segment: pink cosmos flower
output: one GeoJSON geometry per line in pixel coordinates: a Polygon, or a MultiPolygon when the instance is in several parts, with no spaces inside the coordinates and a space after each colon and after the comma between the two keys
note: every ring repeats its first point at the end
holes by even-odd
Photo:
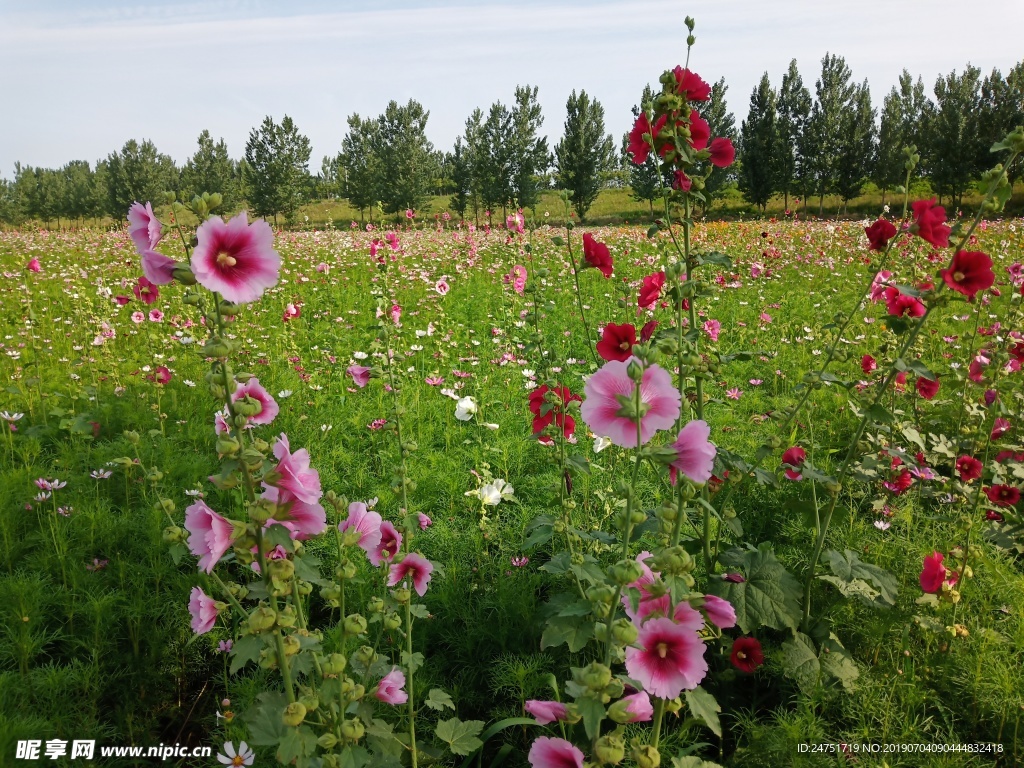
{"type": "Polygon", "coordinates": [[[262,408],[256,415],[248,417],[250,424],[259,425],[269,425],[279,413],[279,407],[274,398],[262,386],[257,378],[253,377],[244,384],[239,385],[231,397],[233,403],[247,396],[259,402],[262,408]]]}
{"type": "Polygon", "coordinates": [[[275,485],[295,498],[307,504],[317,503],[322,495],[321,484],[317,470],[310,468],[310,459],[307,449],[300,449],[291,454],[287,436],[282,432],[274,446],[273,452],[279,463],[273,472],[281,477],[275,485]]]}
{"type": "Polygon", "coordinates": [[[139,311],[135,311],[130,316],[132,321],[137,324],[140,324],[144,322],[146,318],[146,316],[143,312],[139,311]]]}
{"type": "Polygon", "coordinates": [[[151,203],[147,202],[144,206],[138,202],[134,202],[130,207],[127,215],[128,225],[128,233],[139,253],[144,255],[146,251],[154,249],[162,237],[162,227],[160,222],[154,214],[151,203]]]}
{"type": "Polygon", "coordinates": [[[584,754],[580,749],[564,739],[549,737],[539,737],[534,741],[528,754],[528,760],[532,768],[583,768],[584,754]]]}
{"type": "Polygon", "coordinates": [[[359,365],[351,365],[346,371],[352,378],[355,384],[361,388],[365,387],[369,382],[371,369],[367,367],[359,365]]]}
{"type": "Polygon", "coordinates": [[[144,276],[152,283],[158,285],[167,284],[173,281],[173,274],[176,264],[174,260],[152,249],[148,249],[141,253],[141,264],[144,276]]]}
{"type": "Polygon", "coordinates": [[[375,552],[381,541],[382,536],[381,532],[382,518],[377,512],[369,510],[364,502],[351,502],[348,507],[348,517],[339,523],[338,530],[343,533],[351,529],[357,531],[361,534],[357,543],[369,556],[371,552],[375,552]]]}
{"type": "Polygon", "coordinates": [[[164,318],[163,312],[157,309],[152,309],[154,310],[150,310],[148,317],[151,322],[161,322],[164,318]]]}
{"type": "Polygon", "coordinates": [[[711,319],[706,321],[703,325],[704,330],[713,342],[717,342],[720,334],[721,324],[719,321],[711,319]]]}
{"type": "Polygon", "coordinates": [[[708,664],[704,657],[706,647],[695,630],[678,625],[671,618],[656,618],[646,621],[640,628],[637,643],[640,647],[627,647],[625,663],[629,676],[638,681],[649,694],[663,699],[675,699],[682,691],[695,689],[707,674],[708,664]]]}
{"type": "Polygon", "coordinates": [[[391,565],[387,585],[392,587],[397,585],[407,577],[411,576],[415,591],[420,597],[424,597],[433,569],[433,565],[421,555],[417,553],[407,553],[400,562],[391,565]]]}
{"type": "Polygon", "coordinates": [[[448,282],[443,278],[435,283],[434,289],[439,295],[444,296],[449,292],[450,286],[448,282]]]}
{"type": "Polygon", "coordinates": [[[216,564],[230,547],[234,536],[234,528],[231,522],[209,508],[203,500],[198,500],[186,509],[184,526],[190,535],[187,543],[191,552],[199,558],[199,568],[210,574],[216,564]]]}
{"type": "Polygon", "coordinates": [[[565,705],[560,702],[552,701],[529,700],[524,703],[524,708],[526,712],[535,717],[538,725],[547,725],[553,722],[564,721],[568,720],[568,711],[565,705]]]}
{"type": "MultiPolygon", "coordinates": [[[[616,445],[629,448],[637,446],[637,422],[622,413],[624,406],[619,398],[631,403],[636,385],[627,375],[628,361],[609,361],[588,379],[585,388],[585,398],[581,408],[581,415],[584,421],[596,435],[608,437],[616,445]]],[[[640,443],[646,444],[657,430],[670,428],[680,414],[681,398],[667,371],[655,364],[644,369],[640,386],[641,405],[645,412],[640,415],[640,443]]]]}
{"type": "Polygon", "coordinates": [[[317,502],[307,503],[296,498],[281,489],[264,484],[264,491],[262,497],[278,505],[279,510],[278,515],[282,514],[280,508],[284,509],[285,518],[268,521],[268,523],[277,522],[286,525],[293,534],[291,538],[303,540],[321,534],[326,527],[326,514],[321,504],[317,502]]]}
{"type": "Polygon", "coordinates": [[[406,682],[406,678],[400,669],[394,667],[380,682],[374,695],[379,700],[385,703],[395,705],[406,703],[408,700],[408,693],[402,690],[406,682]]]}
{"type": "Polygon", "coordinates": [[[198,241],[191,258],[191,264],[196,280],[209,290],[218,292],[228,301],[240,304],[251,302],[259,298],[267,288],[273,287],[278,281],[281,258],[273,247],[273,231],[267,222],[260,220],[248,224],[247,213],[243,211],[226,223],[220,217],[212,216],[199,226],[196,235],[198,241]]]}
{"type": "Polygon", "coordinates": [[[368,558],[374,567],[378,567],[385,561],[390,562],[401,548],[403,538],[390,521],[383,521],[380,527],[381,539],[378,545],[372,550],[367,551],[368,558]]]}
{"type": "Polygon", "coordinates": [[[730,602],[714,595],[705,595],[704,602],[702,608],[707,617],[710,622],[720,629],[728,629],[736,626],[736,617],[735,610],[730,602]]]}
{"type": "Polygon", "coordinates": [[[214,627],[218,616],[218,611],[214,600],[199,587],[194,587],[191,592],[188,608],[192,616],[191,627],[197,635],[205,634],[214,627]]]}
{"type": "Polygon", "coordinates": [[[676,451],[677,457],[669,465],[670,479],[675,486],[679,471],[693,483],[706,483],[711,477],[717,449],[709,440],[710,428],[704,420],[695,420],[689,422],[678,434],[676,441],[670,446],[676,451]]]}
{"type": "Polygon", "coordinates": [[[41,266],[38,258],[33,258],[27,263],[26,267],[30,272],[39,273],[41,270],[41,266]]]}

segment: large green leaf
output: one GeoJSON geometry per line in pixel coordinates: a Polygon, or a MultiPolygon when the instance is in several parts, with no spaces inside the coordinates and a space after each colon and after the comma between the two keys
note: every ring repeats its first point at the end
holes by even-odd
{"type": "Polygon", "coordinates": [[[718,736],[722,737],[722,729],[718,713],[722,710],[714,696],[699,686],[695,689],[686,691],[685,698],[691,714],[706,725],[718,736]]]}
{"type": "Polygon", "coordinates": [[[813,642],[809,637],[801,633],[796,633],[795,637],[782,644],[782,664],[785,675],[796,681],[800,688],[806,693],[812,692],[816,686],[820,676],[820,665],[813,642]]]}
{"type": "Polygon", "coordinates": [[[438,722],[435,733],[439,739],[447,744],[454,755],[468,755],[484,744],[478,737],[485,724],[483,721],[462,721],[457,718],[453,718],[438,722]]]}
{"type": "Polygon", "coordinates": [[[710,592],[730,602],[736,611],[737,622],[743,632],[748,633],[762,626],[778,629],[795,629],[801,616],[800,600],[801,596],[800,585],[794,576],[787,571],[775,556],[769,543],[763,543],[756,549],[732,548],[721,555],[720,562],[733,570],[738,569],[742,571],[746,580],[740,583],[713,580],[709,586],[710,592]]]}
{"type": "Polygon", "coordinates": [[[855,552],[847,549],[842,553],[832,550],[825,551],[825,559],[836,578],[852,586],[857,581],[868,582],[880,591],[874,595],[870,595],[859,586],[851,590],[839,585],[833,580],[826,577],[819,577],[834,583],[845,594],[853,594],[871,605],[879,601],[891,605],[895,605],[898,589],[898,582],[894,575],[875,565],[861,561],[855,552]]]}
{"type": "Polygon", "coordinates": [[[592,622],[581,617],[575,616],[556,616],[549,620],[541,638],[541,650],[550,647],[554,647],[563,643],[567,644],[571,652],[576,652],[584,648],[594,634],[594,627],[592,622]]]}

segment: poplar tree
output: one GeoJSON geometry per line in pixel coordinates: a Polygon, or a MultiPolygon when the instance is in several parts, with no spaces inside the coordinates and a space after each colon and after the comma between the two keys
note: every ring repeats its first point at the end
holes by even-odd
{"type": "Polygon", "coordinates": [[[812,107],[812,98],[800,75],[796,59],[792,59],[782,80],[777,103],[779,146],[778,180],[779,190],[783,195],[785,210],[789,209],[789,195],[801,195],[806,200],[811,170],[811,159],[809,155],[808,129],[812,107]]]}
{"type": "Polygon", "coordinates": [[[224,209],[229,210],[238,203],[238,168],[229,156],[226,144],[222,138],[215,144],[209,130],[203,130],[197,139],[198,148],[196,152],[186,163],[182,170],[181,183],[183,196],[188,199],[195,195],[201,195],[205,192],[219,192],[222,196],[224,209]]]}
{"type": "Polygon", "coordinates": [[[512,194],[519,208],[536,207],[540,194],[540,180],[550,164],[551,160],[546,137],[538,135],[544,120],[538,98],[538,87],[517,86],[515,92],[515,103],[511,111],[511,121],[510,142],[512,149],[510,167],[512,194]]]}
{"type": "Polygon", "coordinates": [[[961,204],[963,194],[978,173],[978,157],[992,145],[979,137],[980,85],[980,69],[969,65],[958,75],[955,70],[948,75],[937,79],[934,89],[935,109],[927,128],[928,170],[934,188],[939,195],[950,198],[957,207],[961,204]]]}
{"type": "Polygon", "coordinates": [[[363,120],[357,112],[347,118],[348,131],[342,141],[342,149],[338,159],[340,182],[342,193],[360,213],[360,219],[364,220],[364,212],[369,208],[370,221],[373,222],[373,209],[380,198],[379,185],[379,159],[374,152],[378,122],[369,118],[363,120]]]}
{"type": "Polygon", "coordinates": [[[873,180],[883,193],[883,201],[887,191],[903,184],[906,177],[902,151],[905,146],[911,145],[923,147],[922,126],[932,106],[926,95],[923,80],[919,77],[915,83],[908,71],[904,69],[899,79],[899,84],[885,97],[880,120],[877,155],[873,180]]]}
{"type": "Polygon", "coordinates": [[[841,122],[840,153],[837,159],[836,191],[843,201],[843,212],[846,212],[849,200],[860,195],[874,168],[876,145],[876,128],[875,123],[876,111],[872,106],[868,83],[866,79],[862,84],[856,87],[848,110],[844,112],[841,122]]]}
{"type": "Polygon", "coordinates": [[[558,182],[562,188],[571,192],[572,204],[582,223],[603,185],[604,175],[614,167],[614,144],[611,136],[605,132],[604,108],[596,99],[592,100],[586,92],[581,90],[578,96],[574,89],[566,103],[567,114],[563,137],[555,149],[558,182]]]}
{"type": "Polygon", "coordinates": [[[770,198],[778,189],[778,169],[780,149],[776,112],[776,95],[766,71],[751,95],[747,119],[741,125],[740,137],[741,159],[739,186],[746,200],[764,210],[770,198]]]}
{"type": "Polygon", "coordinates": [[[823,212],[823,197],[837,190],[839,172],[838,165],[842,151],[844,114],[850,109],[855,87],[851,82],[851,72],[844,59],[827,53],[823,59],[821,77],[815,82],[816,98],[812,108],[809,129],[812,153],[807,156],[812,158],[814,186],[813,190],[819,197],[819,217],[823,212]]]}
{"type": "Polygon", "coordinates": [[[307,198],[310,185],[308,166],[311,149],[309,139],[301,134],[291,118],[285,114],[279,126],[268,115],[259,127],[252,130],[246,145],[244,175],[247,189],[248,201],[256,215],[266,217],[272,215],[277,222],[278,214],[283,213],[289,221],[293,218],[298,208],[307,198]]]}

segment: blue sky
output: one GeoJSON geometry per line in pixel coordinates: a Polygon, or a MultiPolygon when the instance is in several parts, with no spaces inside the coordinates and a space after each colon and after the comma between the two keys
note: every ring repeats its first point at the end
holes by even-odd
{"type": "Polygon", "coordinates": [[[605,106],[607,128],[619,141],[644,85],[685,58],[685,14],[696,17],[698,39],[691,64],[709,82],[726,77],[729,105],[739,121],[746,115],[750,92],[765,70],[777,86],[791,58],[797,58],[805,83],[812,89],[826,51],[845,56],[856,80],[868,79],[877,106],[905,68],[923,76],[929,92],[938,74],[962,69],[968,61],[988,72],[995,66],[1006,72],[1023,57],[1024,1],[996,0],[971,6],[949,0],[727,0],[716,3],[641,0],[480,2],[344,2],[225,0],[138,3],[125,0],[42,0],[18,3],[0,0],[0,104],[0,176],[12,177],[14,161],[53,168],[73,159],[97,160],[132,138],[147,138],[181,164],[194,150],[197,136],[205,128],[227,141],[231,156],[241,157],[249,131],[267,115],[290,115],[312,142],[311,170],[317,170],[324,155],[338,152],[349,114],[378,115],[390,100],[418,99],[430,112],[427,134],[438,148],[449,149],[473,108],[511,100],[516,84],[537,85],[551,144],[561,135],[569,91],[583,88],[605,106]],[[969,8],[984,8],[984,16],[968,16],[969,8]]]}

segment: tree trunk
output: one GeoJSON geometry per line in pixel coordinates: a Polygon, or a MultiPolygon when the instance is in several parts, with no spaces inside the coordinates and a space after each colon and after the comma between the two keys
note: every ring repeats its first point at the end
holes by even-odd
{"type": "Polygon", "coordinates": [[[784,211],[788,212],[789,208],[788,199],[788,189],[783,191],[784,197],[784,211]]]}

